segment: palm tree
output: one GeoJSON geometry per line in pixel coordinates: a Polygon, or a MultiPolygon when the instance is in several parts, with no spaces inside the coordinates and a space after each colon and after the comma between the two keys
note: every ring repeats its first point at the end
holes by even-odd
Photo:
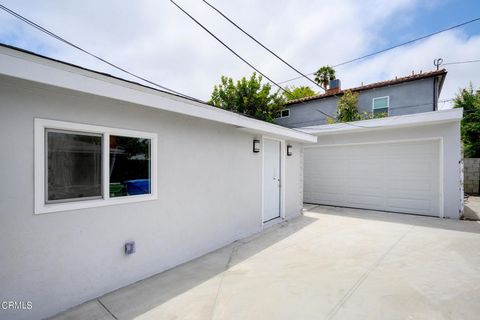
{"type": "Polygon", "coordinates": [[[314,74],[315,76],[315,82],[317,82],[320,86],[326,90],[330,80],[332,80],[336,79],[335,70],[331,67],[327,65],[322,67],[314,74]]]}

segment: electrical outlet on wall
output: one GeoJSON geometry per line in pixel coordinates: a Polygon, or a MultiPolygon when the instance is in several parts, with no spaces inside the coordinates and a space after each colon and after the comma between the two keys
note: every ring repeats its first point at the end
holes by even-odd
{"type": "Polygon", "coordinates": [[[125,254],[128,255],[135,253],[136,251],[135,241],[129,241],[125,243],[124,248],[125,254]]]}

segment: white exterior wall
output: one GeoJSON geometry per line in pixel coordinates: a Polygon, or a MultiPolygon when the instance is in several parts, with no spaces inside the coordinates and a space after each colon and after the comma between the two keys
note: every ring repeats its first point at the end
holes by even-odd
{"type": "Polygon", "coordinates": [[[441,139],[441,158],[440,165],[444,167],[441,171],[441,182],[443,185],[443,207],[444,217],[456,219],[460,218],[462,207],[461,182],[461,173],[460,162],[461,158],[460,137],[460,121],[454,122],[414,126],[401,128],[379,129],[365,132],[345,133],[339,133],[327,135],[319,135],[317,145],[334,145],[399,141],[425,139],[441,139]]]}
{"type": "MultiPolygon", "coordinates": [[[[110,291],[183,263],[262,229],[262,153],[252,153],[252,139],[261,137],[227,125],[76,92],[5,77],[0,77],[0,186],[0,242],[2,246],[0,253],[0,295],[4,300],[33,301],[32,311],[0,312],[0,318],[17,319],[37,319],[47,317],[110,291]],[[158,133],[158,200],[34,215],[34,118],[43,118],[158,133]],[[123,247],[126,240],[136,240],[137,252],[130,256],[124,256],[123,247]]],[[[293,145],[294,155],[286,158],[285,216],[290,218],[301,213],[300,144],[287,142],[293,145]]]]}
{"type": "Polygon", "coordinates": [[[292,145],[292,156],[286,156],[286,167],[285,178],[283,183],[285,188],[285,216],[287,220],[298,215],[302,211],[303,207],[303,144],[288,143],[292,145]]]}

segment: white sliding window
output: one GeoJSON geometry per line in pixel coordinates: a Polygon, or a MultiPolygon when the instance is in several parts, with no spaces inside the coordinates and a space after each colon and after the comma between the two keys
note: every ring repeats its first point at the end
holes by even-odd
{"type": "Polygon", "coordinates": [[[71,210],[92,207],[156,199],[156,153],[157,135],[153,133],[96,126],[75,123],[40,119],[35,119],[35,213],[42,213],[71,210]]]}

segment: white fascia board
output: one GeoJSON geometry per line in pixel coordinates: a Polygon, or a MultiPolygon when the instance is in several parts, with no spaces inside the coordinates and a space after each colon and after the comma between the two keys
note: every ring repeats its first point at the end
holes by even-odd
{"type": "Polygon", "coordinates": [[[405,115],[374,119],[358,121],[347,123],[339,123],[298,128],[296,129],[316,136],[340,133],[358,132],[362,132],[378,130],[383,130],[396,128],[417,126],[461,121],[463,114],[463,109],[460,108],[452,109],[442,110],[413,114],[405,115]]]}
{"type": "Polygon", "coordinates": [[[300,142],[316,142],[317,137],[310,134],[257,120],[211,106],[172,95],[153,89],[83,69],[5,47],[0,47],[0,74],[62,88],[109,98],[158,109],[232,125],[247,131],[258,132],[300,142]]]}

